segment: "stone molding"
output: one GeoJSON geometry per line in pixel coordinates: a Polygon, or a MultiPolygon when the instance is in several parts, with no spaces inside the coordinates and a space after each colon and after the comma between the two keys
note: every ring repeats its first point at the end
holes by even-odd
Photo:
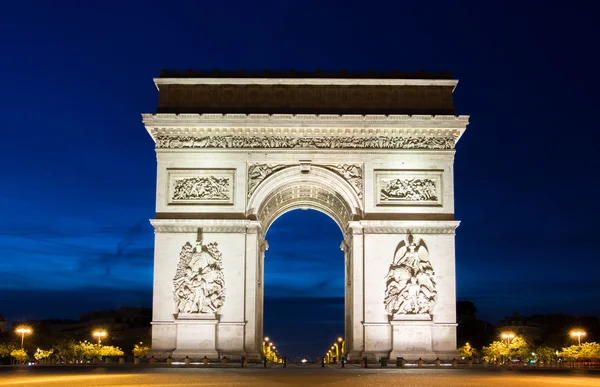
{"type": "Polygon", "coordinates": [[[168,78],[153,78],[154,82],[158,89],[162,85],[178,84],[185,85],[291,85],[329,85],[352,86],[356,85],[373,86],[450,86],[454,87],[458,84],[458,80],[450,79],[388,79],[382,78],[378,79],[360,78],[240,78],[196,77],[182,78],[176,77],[168,78]]]}
{"type": "Polygon", "coordinates": [[[302,129],[302,133],[313,134],[343,135],[359,133],[353,129],[362,129],[366,134],[377,135],[399,135],[405,129],[407,134],[419,134],[419,129],[431,135],[440,134],[448,131],[462,133],[470,121],[468,115],[400,115],[348,114],[344,115],[332,114],[253,114],[179,113],[157,113],[155,114],[142,114],[142,120],[146,128],[153,137],[163,135],[206,135],[210,134],[229,135],[241,134],[251,128],[256,135],[263,134],[272,135],[285,134],[285,130],[302,129]]]}
{"type": "Polygon", "coordinates": [[[150,222],[153,226],[156,233],[197,233],[199,228],[204,233],[257,233],[257,228],[261,228],[258,222],[247,220],[190,220],[168,219],[151,219],[150,222]]]}
{"type": "Polygon", "coordinates": [[[349,227],[352,231],[352,235],[369,234],[405,234],[409,233],[416,234],[455,234],[456,229],[460,223],[459,221],[354,221],[349,223],[349,227]]]}

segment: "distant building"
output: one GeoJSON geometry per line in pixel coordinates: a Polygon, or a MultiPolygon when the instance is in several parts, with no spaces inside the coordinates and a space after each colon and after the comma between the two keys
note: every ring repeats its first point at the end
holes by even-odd
{"type": "Polygon", "coordinates": [[[6,332],[7,328],[7,320],[4,318],[2,314],[0,314],[0,333],[6,332]]]}
{"type": "Polygon", "coordinates": [[[498,333],[506,332],[510,332],[516,335],[521,335],[534,341],[539,341],[544,333],[544,329],[538,324],[533,322],[529,317],[521,316],[516,312],[512,317],[508,317],[501,321],[496,327],[498,333]]]}

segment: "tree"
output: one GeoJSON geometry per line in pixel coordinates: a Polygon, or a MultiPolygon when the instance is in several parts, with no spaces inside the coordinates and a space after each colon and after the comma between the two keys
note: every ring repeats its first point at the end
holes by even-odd
{"type": "Polygon", "coordinates": [[[530,347],[528,343],[522,335],[518,335],[512,339],[508,347],[509,351],[508,352],[508,357],[511,359],[517,359],[523,361],[531,358],[531,354],[532,352],[530,347]]]}
{"type": "Polygon", "coordinates": [[[531,358],[531,350],[530,346],[523,336],[519,335],[511,340],[510,345],[503,341],[494,341],[488,346],[483,348],[484,359],[491,362],[500,361],[507,359],[517,359],[523,361],[531,358]]]}
{"type": "Polygon", "coordinates": [[[590,342],[579,345],[573,345],[569,347],[563,348],[560,356],[570,361],[577,361],[593,359],[597,359],[600,355],[600,344],[593,342],[590,342]]]}
{"type": "Polygon", "coordinates": [[[37,348],[37,350],[34,354],[34,358],[39,361],[40,360],[46,359],[50,357],[54,352],[54,349],[47,350],[42,350],[39,348],[37,348]]]}
{"type": "Polygon", "coordinates": [[[17,362],[22,363],[28,360],[29,356],[28,355],[24,349],[14,349],[10,354],[17,362]]]}
{"type": "Polygon", "coordinates": [[[149,352],[150,350],[150,348],[146,346],[141,346],[137,344],[135,344],[133,350],[133,355],[137,358],[145,358],[149,352]]]}
{"type": "Polygon", "coordinates": [[[493,341],[489,346],[483,347],[483,351],[484,359],[489,362],[493,362],[500,361],[508,357],[509,349],[506,343],[501,341],[493,341]]]}
{"type": "Polygon", "coordinates": [[[546,363],[556,359],[556,350],[553,348],[546,346],[541,346],[536,349],[535,352],[538,360],[543,362],[546,363]]]}
{"type": "Polygon", "coordinates": [[[8,357],[9,356],[11,351],[12,351],[7,344],[1,343],[0,344],[0,358],[8,357]]]}
{"type": "Polygon", "coordinates": [[[122,356],[125,354],[124,353],[120,348],[112,346],[98,346],[100,347],[98,352],[100,356],[100,357],[105,356],[122,356]]]}
{"type": "Polygon", "coordinates": [[[458,348],[459,353],[461,357],[466,358],[471,358],[477,355],[477,351],[467,342],[466,344],[458,348]]]}

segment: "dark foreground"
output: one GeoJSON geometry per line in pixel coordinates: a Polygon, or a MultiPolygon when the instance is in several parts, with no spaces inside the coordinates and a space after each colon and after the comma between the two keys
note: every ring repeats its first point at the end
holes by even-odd
{"type": "Polygon", "coordinates": [[[480,387],[553,386],[600,386],[600,372],[576,370],[543,370],[465,369],[403,369],[321,368],[235,369],[168,368],[139,368],[80,366],[75,367],[61,366],[51,367],[0,367],[0,386],[120,386],[221,386],[260,387],[301,386],[356,387],[400,386],[413,387],[438,386],[443,387],[466,386],[480,387]]]}

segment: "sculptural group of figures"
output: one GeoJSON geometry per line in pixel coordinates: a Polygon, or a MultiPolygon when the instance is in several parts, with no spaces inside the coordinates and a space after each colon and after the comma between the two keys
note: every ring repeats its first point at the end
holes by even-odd
{"type": "Polygon", "coordinates": [[[176,274],[173,281],[175,302],[178,313],[201,314],[218,313],[224,301],[224,277],[222,271],[222,259],[216,243],[205,246],[199,241],[194,248],[189,242],[184,245],[181,252],[176,274]]]}
{"type": "Polygon", "coordinates": [[[437,196],[435,182],[430,179],[393,179],[383,186],[381,190],[381,200],[395,200],[418,201],[437,201],[437,196]]]}
{"type": "Polygon", "coordinates": [[[360,149],[453,149],[456,141],[455,136],[433,137],[360,137],[349,136],[343,137],[329,136],[315,137],[271,136],[266,137],[252,136],[205,136],[201,137],[185,136],[156,136],[156,148],[305,148],[360,149]]]}
{"type": "Polygon", "coordinates": [[[414,244],[413,237],[410,233],[406,242],[402,241],[397,250],[392,264],[386,277],[385,307],[390,315],[403,314],[430,314],[437,297],[437,292],[435,288],[434,272],[429,260],[428,246],[421,240],[414,244]]]}
{"type": "Polygon", "coordinates": [[[179,179],[176,178],[173,191],[173,199],[177,200],[204,199],[218,199],[220,200],[229,199],[229,178],[220,178],[212,176],[205,177],[194,177],[179,179]]]}

